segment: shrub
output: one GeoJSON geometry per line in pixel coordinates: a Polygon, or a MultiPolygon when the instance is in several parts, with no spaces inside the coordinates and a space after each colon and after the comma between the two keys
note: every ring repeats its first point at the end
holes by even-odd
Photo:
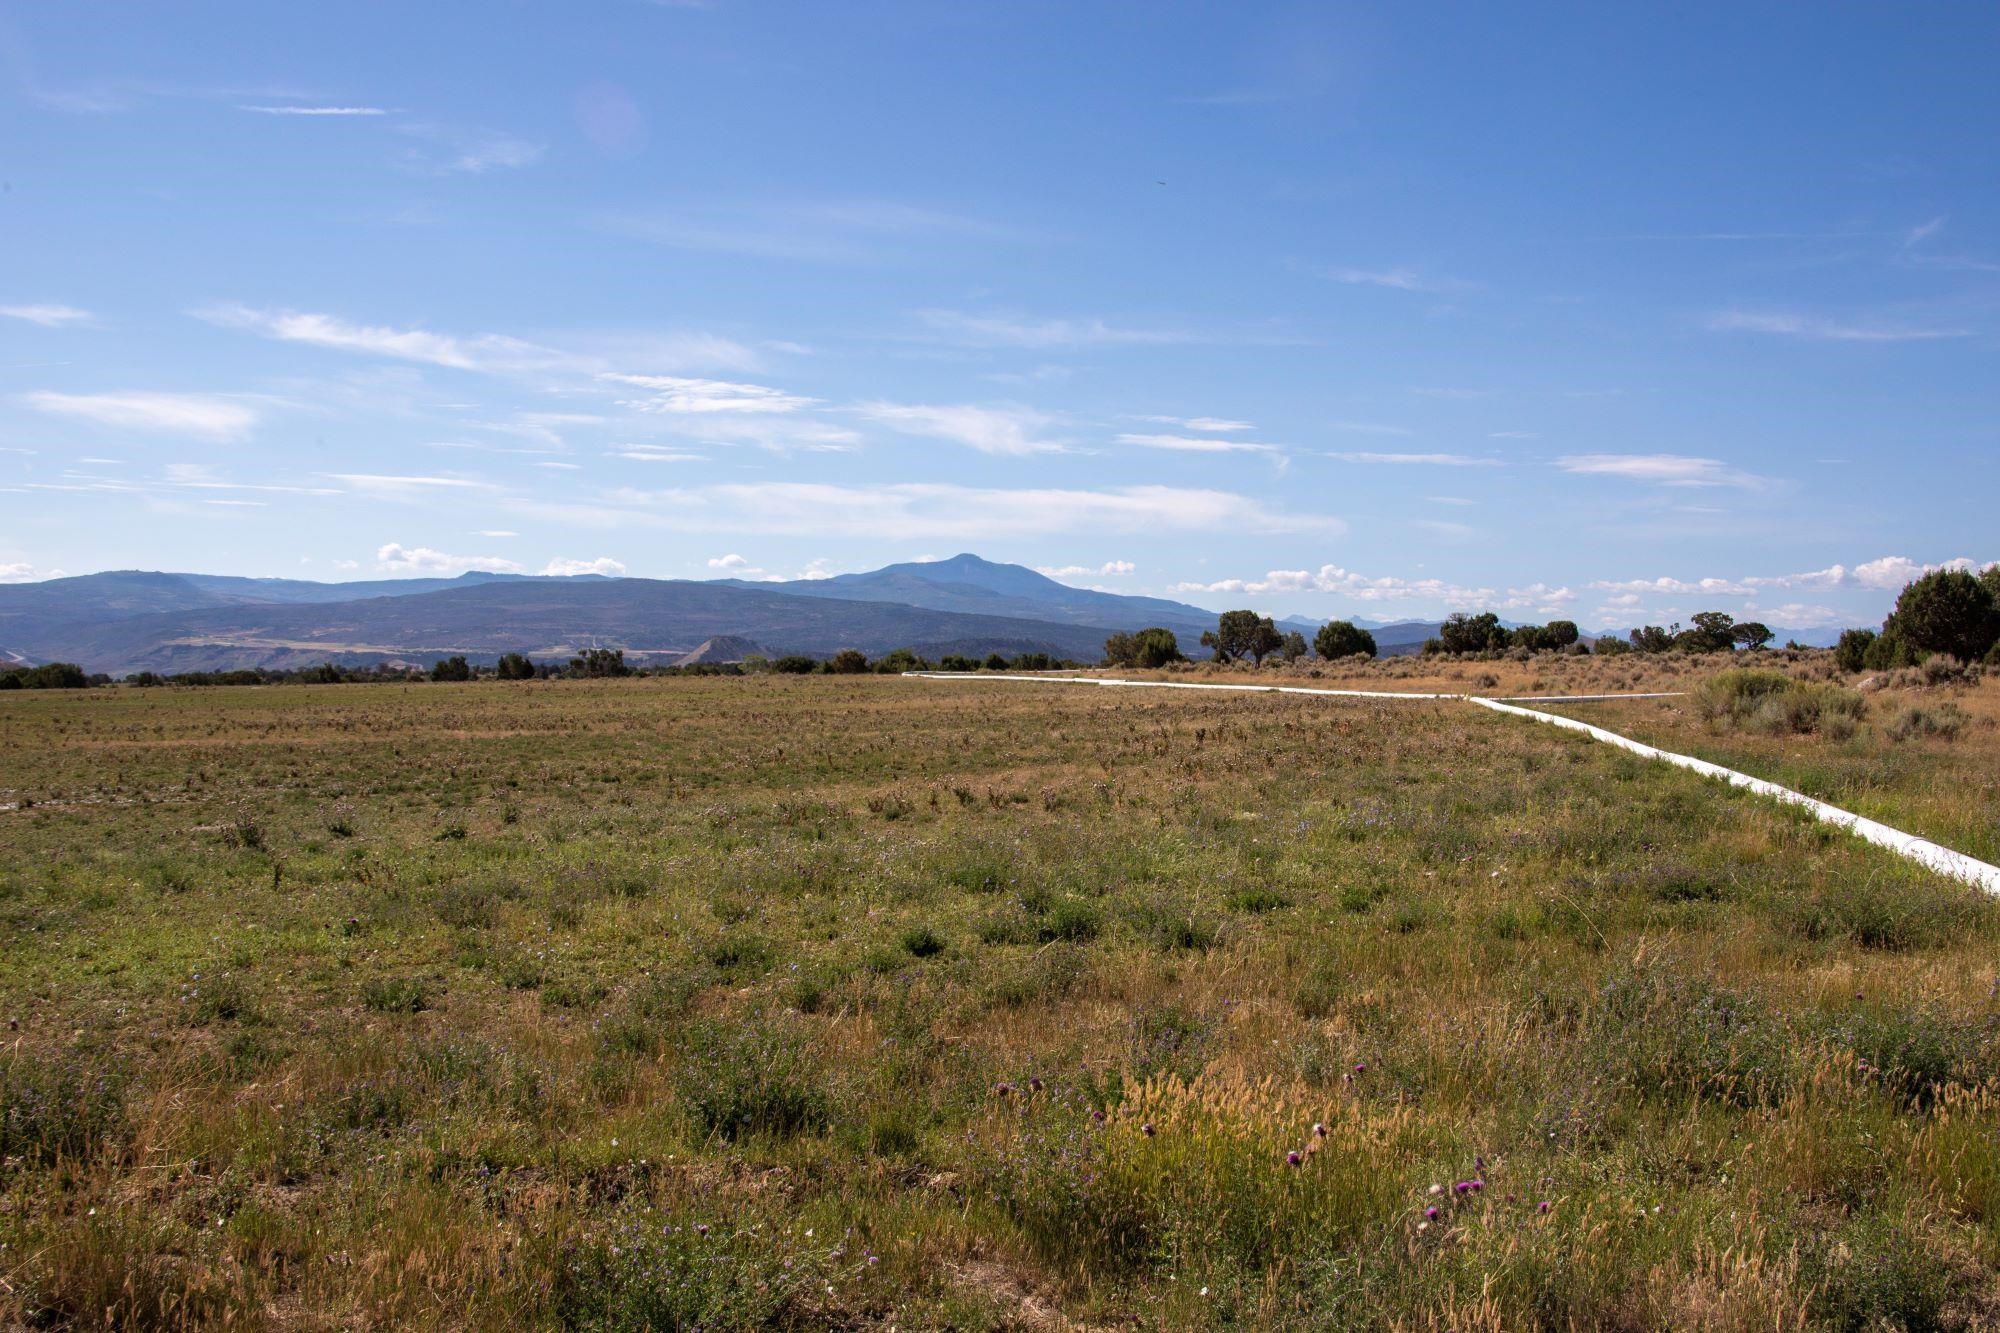
{"type": "Polygon", "coordinates": [[[435,663],[430,673],[430,680],[444,682],[462,682],[471,680],[473,673],[465,657],[460,654],[440,659],[435,663]]]}
{"type": "Polygon", "coordinates": [[[778,673],[789,674],[809,674],[817,670],[818,664],[814,658],[802,655],[788,655],[777,658],[772,664],[772,669],[778,673]]]}
{"type": "Polygon", "coordinates": [[[849,648],[838,652],[827,662],[827,671],[836,674],[860,674],[869,671],[869,662],[865,655],[858,650],[849,648]]]}
{"type": "Polygon", "coordinates": [[[524,655],[516,652],[511,652],[501,655],[496,664],[496,677],[501,680],[529,680],[535,678],[536,670],[534,663],[524,655]]]}
{"type": "Polygon", "coordinates": [[[943,953],[946,947],[944,940],[928,927],[918,926],[905,931],[900,940],[903,949],[912,956],[918,958],[928,958],[943,953]]]}
{"type": "Polygon", "coordinates": [[[1949,702],[1930,705],[1905,705],[1885,727],[1885,732],[1891,739],[1899,742],[1917,738],[1955,739],[1970,721],[1969,715],[1957,705],[1949,702]]]}

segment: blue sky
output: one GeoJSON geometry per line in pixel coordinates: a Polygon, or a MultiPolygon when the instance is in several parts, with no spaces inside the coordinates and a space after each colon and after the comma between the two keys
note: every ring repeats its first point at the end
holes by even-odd
{"type": "Polygon", "coordinates": [[[1920,566],[2000,558],[2000,225],[1998,11],[1991,6],[1540,6],[1073,3],[195,3],[0,5],[0,577],[138,567],[331,579],[481,568],[797,578],[970,549],[1094,586],[1283,612],[1392,617],[1480,607],[1609,627],[1718,607],[1790,627],[1872,620],[1920,566]]]}

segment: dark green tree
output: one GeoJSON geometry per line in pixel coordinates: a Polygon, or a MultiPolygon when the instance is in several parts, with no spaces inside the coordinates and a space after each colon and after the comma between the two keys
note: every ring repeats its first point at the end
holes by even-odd
{"type": "Polygon", "coordinates": [[[1133,637],[1133,655],[1130,665],[1144,669],[1154,669],[1182,659],[1176,636],[1171,630],[1161,627],[1150,627],[1138,631],[1133,637]]]}
{"type": "Polygon", "coordinates": [[[1306,656],[1309,650],[1307,643],[1302,633],[1298,631],[1290,631],[1283,634],[1277,650],[1283,661],[1288,663],[1295,662],[1306,656]]]}
{"type": "Polygon", "coordinates": [[[1646,653],[1664,653],[1672,647],[1679,627],[1676,625],[1670,629],[1652,625],[1632,629],[1627,636],[1634,651],[1646,653]]]}
{"type": "Polygon", "coordinates": [[[1511,637],[1508,631],[1500,625],[1498,616],[1491,612],[1475,614],[1453,613],[1442,624],[1437,638],[1442,652],[1457,654],[1478,653],[1503,649],[1510,645],[1511,637]]]}
{"type": "Polygon", "coordinates": [[[522,654],[515,652],[509,652],[501,656],[496,663],[496,675],[499,680],[529,680],[535,677],[536,669],[532,661],[522,654]]]}
{"type": "Polygon", "coordinates": [[[1249,656],[1259,667],[1263,658],[1281,646],[1283,638],[1270,617],[1260,617],[1254,610],[1231,610],[1220,615],[1217,629],[1202,635],[1202,646],[1213,648],[1217,662],[1228,662],[1249,656]]]}
{"type": "Polygon", "coordinates": [[[472,671],[465,657],[459,654],[438,660],[429,674],[432,681],[451,682],[460,682],[472,680],[472,671]]]}
{"type": "Polygon", "coordinates": [[[568,672],[571,676],[585,678],[607,678],[632,675],[632,669],[625,663],[623,649],[590,648],[570,660],[568,672]]]}
{"type": "Polygon", "coordinates": [[[850,648],[841,650],[828,660],[827,669],[831,674],[860,674],[869,670],[869,662],[866,656],[858,650],[850,648]]]}
{"type": "Polygon", "coordinates": [[[1773,630],[1760,622],[1750,621],[1734,623],[1730,631],[1733,641],[1744,648],[1753,650],[1765,647],[1773,637],[1773,630]]]}
{"type": "Polygon", "coordinates": [[[1868,651],[1878,638],[1876,631],[1864,628],[1843,630],[1834,649],[1835,664],[1842,670],[1851,673],[1865,669],[1868,651]]]}
{"type": "Polygon", "coordinates": [[[1968,662],[1980,660],[2000,637],[2000,615],[1993,593],[1983,578],[1961,570],[1934,570],[1903,588],[1888,625],[1913,648],[1927,652],[1946,653],[1968,662]]]}
{"type": "Polygon", "coordinates": [[[1333,620],[1322,626],[1315,635],[1314,650],[1322,659],[1335,660],[1359,655],[1374,658],[1379,650],[1372,633],[1348,620],[1333,620]]]}

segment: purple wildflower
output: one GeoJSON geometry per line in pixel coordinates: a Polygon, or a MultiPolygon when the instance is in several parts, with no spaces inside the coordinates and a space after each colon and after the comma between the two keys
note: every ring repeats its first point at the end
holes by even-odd
{"type": "Polygon", "coordinates": [[[1537,1206],[1540,1213],[1545,1214],[1549,1212],[1552,1206],[1551,1202],[1547,1200],[1543,1200],[1537,1206]]]}
{"type": "Polygon", "coordinates": [[[1150,1123],[1142,1124],[1141,1132],[1144,1136],[1149,1138],[1155,1136],[1157,1132],[1155,1126],[1150,1123]]]}
{"type": "Polygon", "coordinates": [[[1301,1166],[1303,1159],[1301,1153],[1296,1150],[1287,1151],[1285,1158],[1287,1165],[1295,1168],[1301,1166]]]}
{"type": "Polygon", "coordinates": [[[1435,1220],[1439,1215],[1440,1210],[1434,1205],[1426,1208],[1424,1216],[1429,1220],[1435,1220]]]}

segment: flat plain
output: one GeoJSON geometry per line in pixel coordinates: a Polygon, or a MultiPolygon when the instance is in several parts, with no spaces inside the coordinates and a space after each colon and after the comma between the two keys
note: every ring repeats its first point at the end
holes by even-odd
{"type": "MultiPolygon", "coordinates": [[[[1786,809],[1569,734],[1463,705],[840,676],[27,692],[0,701],[0,941],[0,1303],[9,1322],[81,1326],[388,1327],[1976,1327],[2000,1320],[1999,904],[1786,809]]],[[[1990,722],[1949,739],[1703,738],[1670,705],[1578,714],[1809,782],[1808,759],[1850,773],[1846,796],[1932,787],[1992,814],[1990,722]]],[[[1687,684],[1693,667],[1380,664],[1296,682],[1526,692],[1687,684]]],[[[1991,684],[1954,695],[1985,717],[1991,684]]]]}

